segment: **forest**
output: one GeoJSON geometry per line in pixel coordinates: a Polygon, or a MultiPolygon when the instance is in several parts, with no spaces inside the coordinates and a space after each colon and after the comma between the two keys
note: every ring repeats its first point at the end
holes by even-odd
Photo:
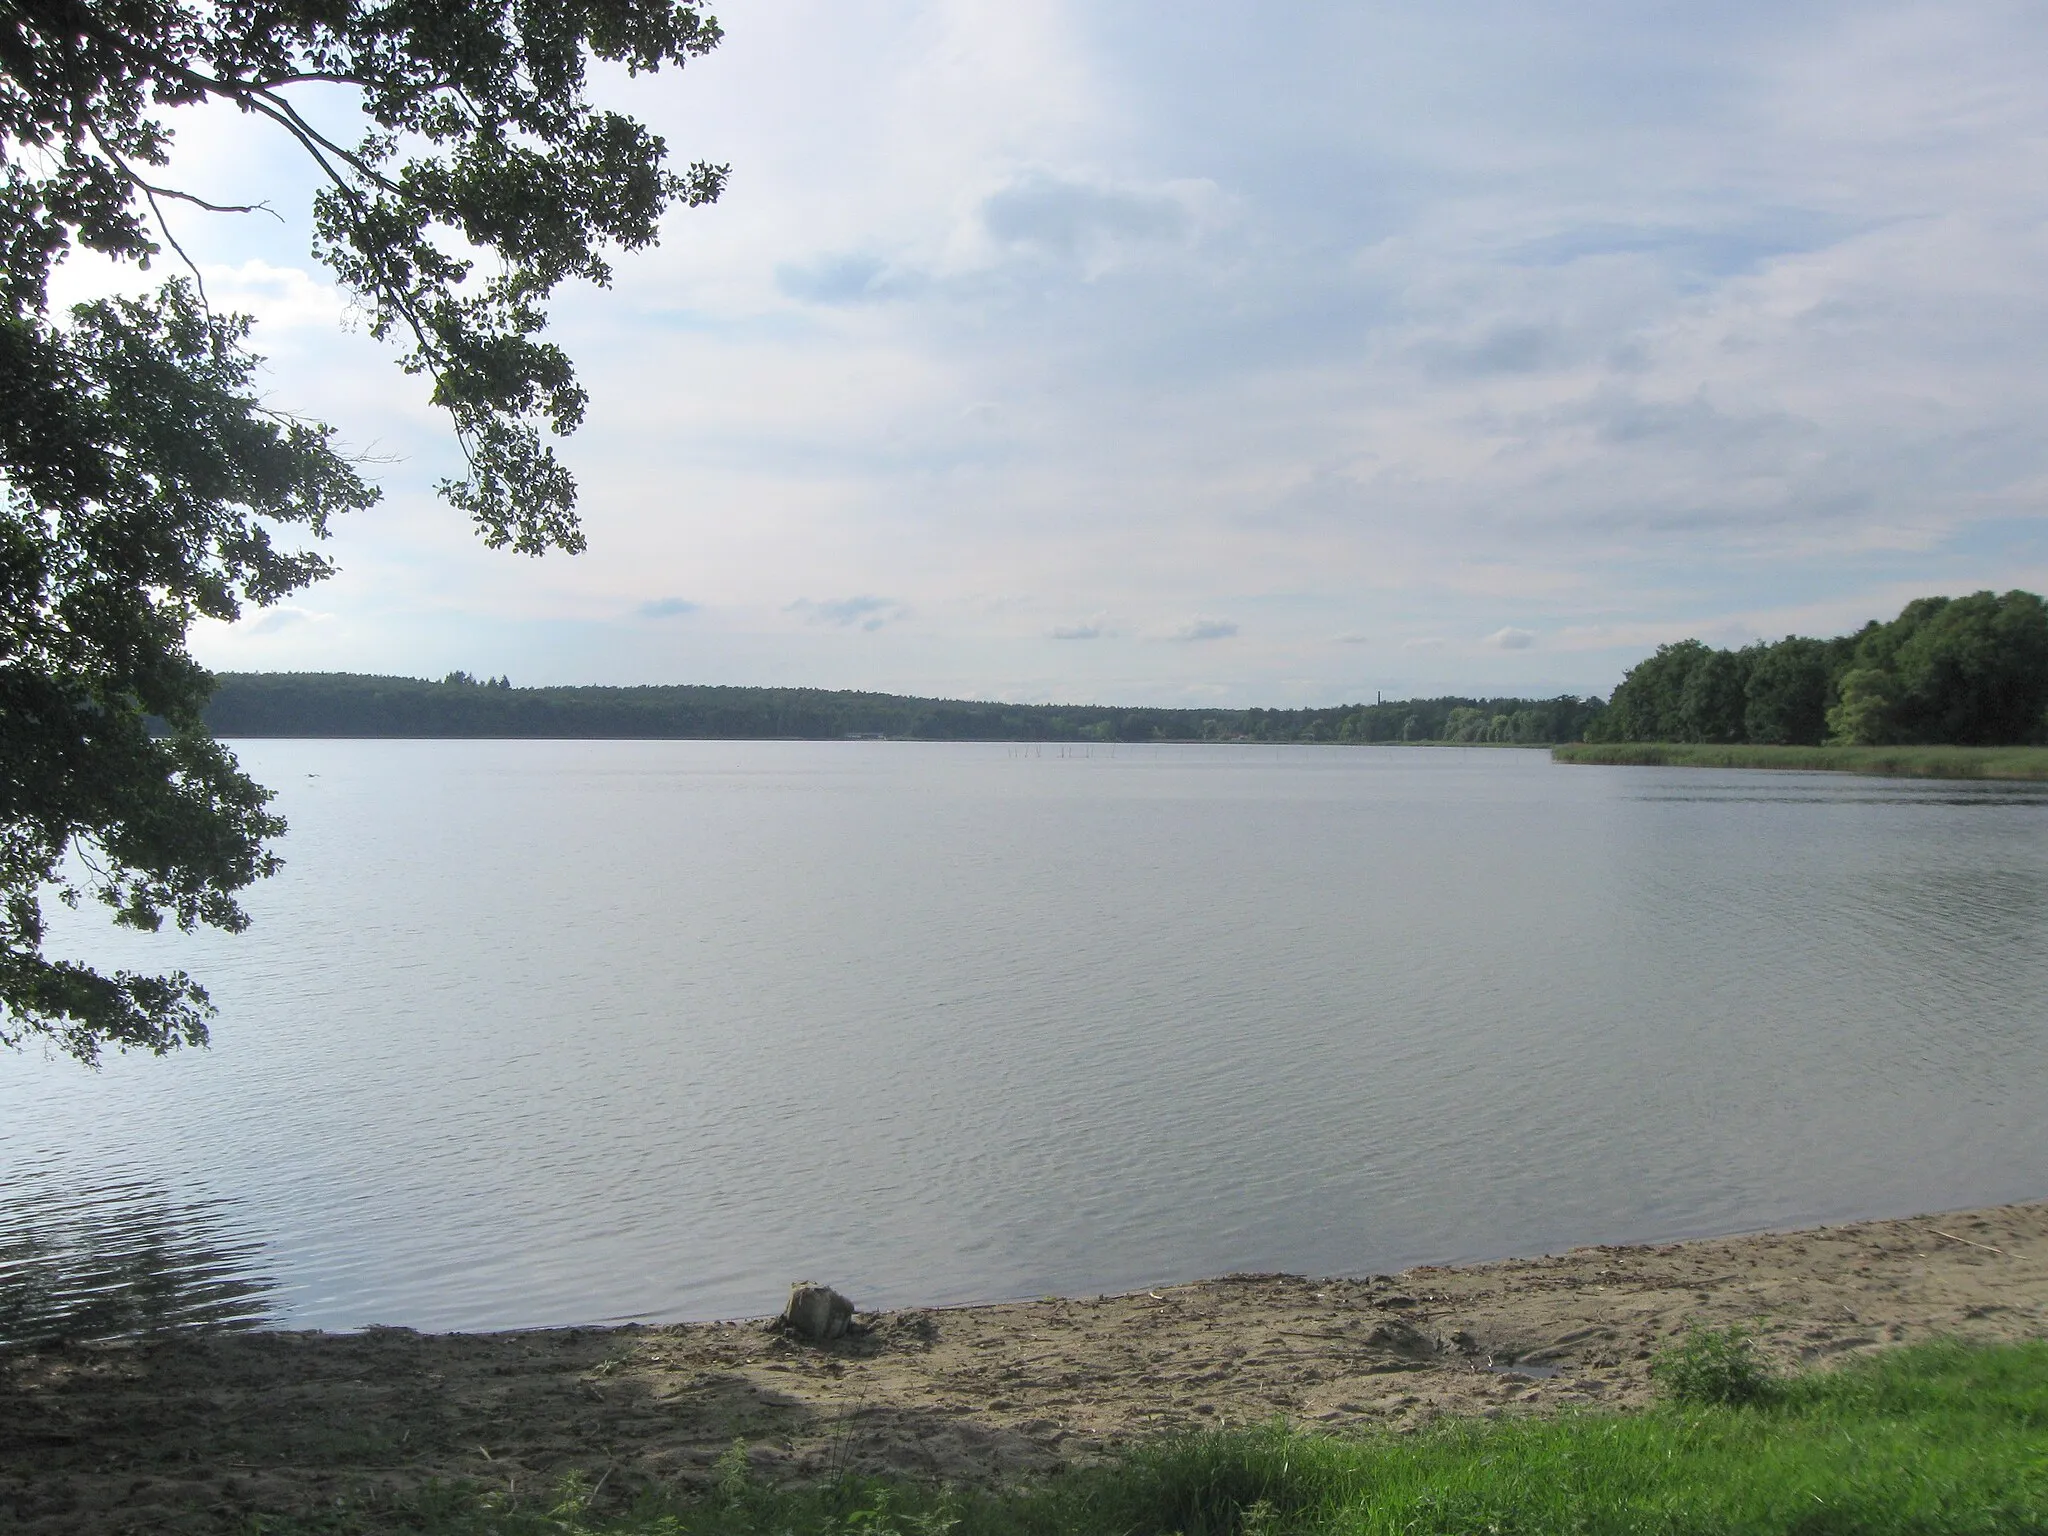
{"type": "Polygon", "coordinates": [[[479,678],[457,671],[438,681],[341,673],[222,673],[204,719],[217,737],[431,737],[715,739],[895,739],[1134,743],[1179,741],[1306,743],[1448,742],[1540,745],[1581,740],[1602,709],[1597,700],[1452,697],[1302,709],[1150,708],[981,702],[814,689],[698,686],[514,687],[508,678],[479,678]]]}
{"type": "Polygon", "coordinates": [[[1829,639],[1797,636],[1725,650],[1691,639],[1663,646],[1628,672],[1608,702],[1566,695],[1549,699],[1445,697],[1293,709],[1168,708],[1005,703],[815,689],[711,686],[514,687],[508,677],[480,678],[459,671],[435,680],[342,673],[222,673],[204,718],[217,737],[408,737],[979,740],[1122,743],[1173,742],[1553,744],[1655,742],[1804,746],[2015,745],[2048,742],[2048,603],[2034,593],[2016,591],[1914,599],[1894,619],[1829,639]]]}
{"type": "Polygon", "coordinates": [[[1695,639],[1665,645],[1630,671],[1586,732],[1586,741],[1859,746],[1916,745],[2001,746],[2048,742],[2048,605],[2035,593],[2016,591],[1914,599],[1890,622],[1872,621],[1853,634],[1824,639],[1795,636],[1736,649],[1714,649],[1695,639]]]}

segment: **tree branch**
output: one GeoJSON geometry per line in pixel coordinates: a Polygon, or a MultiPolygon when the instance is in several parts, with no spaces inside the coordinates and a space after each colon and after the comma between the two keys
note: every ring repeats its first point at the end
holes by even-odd
{"type": "Polygon", "coordinates": [[[109,142],[97,124],[89,116],[85,118],[85,126],[99,149],[117,173],[151,200],[153,208],[157,197],[169,198],[188,203],[210,212],[233,213],[266,212],[283,222],[282,216],[266,203],[243,205],[218,204],[179,189],[155,185],[136,172],[109,142]]]}
{"type": "Polygon", "coordinates": [[[156,220],[160,233],[191,272],[202,311],[211,319],[213,315],[203,276],[199,268],[172,232],[157,198],[156,189],[143,185],[142,190],[156,220]]]}

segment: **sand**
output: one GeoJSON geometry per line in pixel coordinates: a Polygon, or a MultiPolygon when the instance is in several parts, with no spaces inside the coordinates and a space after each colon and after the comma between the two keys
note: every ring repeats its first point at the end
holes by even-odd
{"type": "Polygon", "coordinates": [[[737,1439],[765,1478],[818,1478],[852,1470],[985,1483],[1055,1469],[1163,1432],[1282,1419],[1339,1433],[1415,1427],[1439,1416],[1620,1409],[1648,1400],[1647,1361],[1693,1323],[1747,1325],[1782,1365],[1812,1365],[1935,1335],[1990,1340],[2048,1336],[2048,1203],[1654,1246],[1587,1248],[1547,1257],[1345,1280],[1246,1274],[1130,1294],[862,1315],[860,1334],[818,1349],[747,1322],[472,1335],[248,1333],[74,1345],[0,1355],[0,1527],[22,1533],[241,1530],[252,1512],[301,1510],[362,1492],[456,1478],[536,1493],[573,1468],[620,1490],[653,1480],[696,1483],[737,1439]]]}

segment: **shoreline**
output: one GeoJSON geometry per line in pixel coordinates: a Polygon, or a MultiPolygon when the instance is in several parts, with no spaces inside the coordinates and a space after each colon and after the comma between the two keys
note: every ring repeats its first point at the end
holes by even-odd
{"type": "Polygon", "coordinates": [[[1665,1244],[1582,1248],[1555,1255],[1358,1278],[1237,1275],[1135,1293],[861,1314],[861,1333],[822,1348],[798,1344],[752,1321],[431,1335],[387,1328],[358,1333],[191,1333],[0,1354],[0,1523],[21,1532],[245,1529],[250,1514],[311,1509],[360,1489],[410,1489],[434,1480],[543,1488],[572,1470],[701,1485],[737,1440],[762,1479],[795,1480],[874,1472],[960,1483],[991,1483],[1092,1460],[1158,1435],[1284,1419],[1327,1432],[1407,1431],[1441,1416],[1625,1409],[1649,1400],[1648,1359],[1694,1324],[1747,1326],[1778,1365],[1809,1366],[1938,1335],[1987,1341],[2048,1336],[2048,1202],[1665,1244]]]}
{"type": "Polygon", "coordinates": [[[1874,776],[2005,782],[2048,781],[2048,747],[1891,746],[1887,747],[1838,746],[1813,747],[1653,742],[1555,744],[1550,750],[1553,762],[1570,765],[1691,767],[1846,773],[1874,776]]]}

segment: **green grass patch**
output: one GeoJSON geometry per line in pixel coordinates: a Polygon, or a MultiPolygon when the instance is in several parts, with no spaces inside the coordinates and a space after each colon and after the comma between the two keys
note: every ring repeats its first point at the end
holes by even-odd
{"type": "Polygon", "coordinates": [[[1728,768],[1767,768],[1945,779],[2048,780],[2048,747],[1856,746],[1803,747],[1669,743],[1574,743],[1553,747],[1552,759],[1560,763],[1728,768]]]}
{"type": "Polygon", "coordinates": [[[356,1536],[373,1531],[439,1536],[1217,1536],[2021,1536],[2048,1532],[2048,1342],[2001,1346],[1929,1345],[1870,1358],[1839,1371],[1784,1379],[1761,1372],[1740,1336],[1707,1334],[1665,1357],[1659,1379],[1673,1399],[1650,1412],[1448,1422],[1416,1434],[1343,1438],[1274,1428],[1169,1440],[1098,1466],[1009,1491],[949,1490],[909,1481],[850,1479],[812,1488],[765,1488],[747,1478],[743,1456],[727,1458],[712,1489],[684,1499],[653,1488],[624,1503],[617,1489],[593,1499],[581,1480],[524,1501],[479,1488],[445,1488],[257,1524],[269,1536],[356,1536]]]}

